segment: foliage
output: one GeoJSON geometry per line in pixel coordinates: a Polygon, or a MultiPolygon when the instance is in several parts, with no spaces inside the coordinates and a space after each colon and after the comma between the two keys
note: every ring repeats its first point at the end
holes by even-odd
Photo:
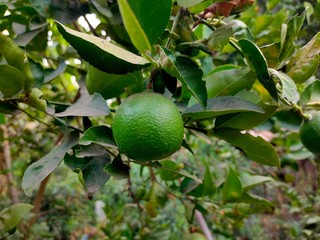
{"type": "Polygon", "coordinates": [[[6,200],[0,202],[4,209],[0,214],[0,230],[4,237],[10,234],[31,239],[79,237],[84,234],[112,239],[178,239],[199,231],[209,239],[213,233],[218,239],[239,238],[281,239],[286,238],[310,239],[319,237],[319,206],[317,157],[302,146],[298,133],[300,124],[309,117],[307,111],[319,111],[319,85],[318,74],[320,43],[316,28],[320,14],[320,2],[308,2],[293,4],[289,1],[270,0],[265,2],[246,0],[228,1],[170,0],[152,1],[148,0],[88,1],[38,0],[26,1],[0,2],[0,54],[1,60],[0,93],[0,113],[3,163],[0,167],[0,180],[7,184],[8,189],[0,188],[1,196],[10,191],[12,205],[6,200]],[[184,122],[184,136],[183,147],[171,157],[160,161],[137,162],[120,153],[113,139],[112,132],[114,112],[126,97],[149,89],[161,93],[173,101],[179,109],[184,122]],[[93,203],[104,202],[104,209],[101,220],[94,219],[93,203]],[[49,178],[60,178],[70,186],[52,187],[49,178]],[[76,216],[77,210],[81,216],[81,223],[92,227],[82,229],[76,220],[67,217],[76,216]],[[44,225],[35,222],[39,216],[46,221],[44,225]],[[31,208],[32,198],[34,207],[31,214],[27,214],[31,208]],[[80,181],[71,181],[76,175],[80,181]],[[40,214],[48,211],[48,217],[40,214]],[[48,195],[43,194],[47,186],[48,195]]]}

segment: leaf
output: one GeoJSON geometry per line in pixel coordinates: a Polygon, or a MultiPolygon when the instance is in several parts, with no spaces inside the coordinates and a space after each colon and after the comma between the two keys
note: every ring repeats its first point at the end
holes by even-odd
{"type": "Polygon", "coordinates": [[[230,167],[226,177],[225,181],[223,185],[222,196],[224,204],[225,203],[235,202],[239,199],[241,199],[243,191],[241,182],[238,176],[232,168],[233,167],[230,167]]]}
{"type": "Polygon", "coordinates": [[[272,202],[259,196],[252,194],[247,193],[243,193],[242,198],[237,202],[244,203],[252,204],[263,205],[273,207],[275,207],[275,204],[272,202]]]}
{"type": "Polygon", "coordinates": [[[286,67],[286,73],[297,83],[302,83],[309,79],[313,75],[314,75],[318,68],[320,59],[320,33],[317,33],[310,41],[296,52],[292,58],[290,58],[288,63],[286,67]]]}
{"type": "Polygon", "coordinates": [[[203,120],[213,118],[222,115],[241,112],[253,112],[264,113],[264,110],[257,105],[251,102],[245,100],[241,98],[232,96],[222,96],[214,98],[208,100],[208,104],[206,109],[204,110],[200,104],[196,104],[188,108],[181,114],[184,119],[197,120],[203,120]]]}
{"type": "Polygon", "coordinates": [[[179,171],[181,168],[175,161],[167,159],[165,159],[161,161],[161,165],[166,169],[160,169],[158,170],[159,176],[160,176],[162,180],[167,181],[172,181],[180,178],[184,176],[183,175],[166,170],[167,169],[170,169],[174,171],[179,171]]]}
{"type": "Polygon", "coordinates": [[[270,70],[270,74],[272,79],[280,82],[281,84],[281,99],[284,99],[291,107],[291,103],[297,103],[300,98],[300,95],[297,88],[295,83],[287,74],[271,69],[270,70]]]}
{"type": "Polygon", "coordinates": [[[109,179],[110,177],[111,176],[104,171],[104,167],[110,162],[110,158],[107,156],[98,156],[92,158],[78,175],[80,180],[87,190],[88,192],[93,193],[97,192],[98,190],[102,188],[109,179]]]}
{"type": "Polygon", "coordinates": [[[294,41],[297,37],[304,22],[306,14],[305,10],[299,17],[297,13],[294,17],[291,18],[287,24],[282,24],[281,35],[281,48],[278,57],[280,63],[284,62],[287,58],[287,56],[290,56],[291,50],[293,46],[294,41]]]}
{"type": "Polygon", "coordinates": [[[229,0],[227,3],[226,1],[214,3],[211,5],[206,9],[205,10],[203,16],[204,16],[209,12],[215,15],[221,16],[228,17],[232,14],[236,14],[246,10],[247,9],[251,7],[254,2],[254,0],[229,0]]]}
{"type": "Polygon", "coordinates": [[[77,142],[79,138],[79,134],[74,131],[67,134],[66,135],[60,145],[55,146],[48,154],[33,164],[29,165],[24,174],[22,181],[22,188],[27,196],[31,196],[32,193],[36,186],[54,170],[59,165],[63,158],[66,152],[70,150],[77,142]]]}
{"type": "Polygon", "coordinates": [[[213,49],[216,50],[222,51],[225,46],[229,43],[229,38],[234,35],[237,38],[241,36],[241,38],[248,38],[253,39],[252,33],[251,33],[249,29],[245,23],[239,20],[233,20],[229,22],[229,23],[218,28],[208,37],[208,46],[213,49]]]}
{"type": "Polygon", "coordinates": [[[42,90],[41,92],[38,88],[33,88],[30,93],[28,99],[28,103],[29,105],[34,107],[40,110],[41,111],[46,112],[47,108],[47,103],[44,99],[40,98],[43,96],[42,90]]]}
{"type": "Polygon", "coordinates": [[[308,104],[315,104],[320,102],[320,80],[316,80],[305,89],[301,96],[300,103],[303,107],[304,106],[308,104]]]}
{"type": "Polygon", "coordinates": [[[202,192],[202,196],[211,196],[215,194],[216,188],[214,183],[213,178],[208,165],[209,164],[205,163],[205,173],[203,178],[203,182],[202,187],[203,185],[202,192]]]}
{"type": "Polygon", "coordinates": [[[206,105],[207,97],[207,93],[204,80],[202,80],[203,72],[195,62],[189,58],[185,57],[178,57],[176,58],[174,54],[170,51],[164,48],[160,48],[161,61],[163,65],[165,71],[172,76],[177,78],[190,92],[204,108],[206,105]]]}
{"type": "Polygon", "coordinates": [[[24,75],[25,79],[24,84],[24,88],[26,89],[30,88],[33,84],[34,83],[34,79],[30,68],[28,58],[25,52],[16,45],[13,40],[9,37],[1,33],[0,34],[0,52],[6,60],[8,63],[10,65],[21,71],[24,75]]]}
{"type": "Polygon", "coordinates": [[[207,75],[204,79],[205,80],[208,93],[208,97],[211,98],[224,95],[233,95],[244,89],[250,90],[252,86],[256,79],[254,73],[247,67],[242,68],[224,69],[220,67],[218,68],[220,69],[207,75]]]}
{"type": "Polygon", "coordinates": [[[53,80],[59,76],[66,70],[67,66],[67,65],[64,60],[61,60],[59,63],[58,67],[54,70],[47,70],[45,73],[44,79],[43,83],[48,83],[53,80]]]}
{"type": "Polygon", "coordinates": [[[277,90],[275,84],[272,80],[269,75],[267,62],[261,51],[254,43],[250,41],[245,39],[242,39],[238,41],[238,43],[241,48],[242,53],[246,59],[250,68],[254,72],[256,76],[259,81],[276,101],[278,100],[277,90]]]}
{"type": "Polygon", "coordinates": [[[109,127],[101,125],[102,126],[94,126],[85,131],[84,135],[79,139],[79,144],[84,145],[88,145],[92,143],[94,143],[107,147],[116,147],[112,134],[112,130],[109,127]]]}
{"type": "Polygon", "coordinates": [[[242,184],[243,190],[246,191],[247,191],[257,186],[266,182],[274,180],[270,177],[268,177],[256,175],[251,175],[248,173],[244,173],[240,174],[240,180],[242,184]]]}
{"type": "Polygon", "coordinates": [[[73,30],[65,26],[58,22],[56,22],[59,31],[68,42],[77,50],[78,54],[90,64],[102,71],[114,74],[124,74],[138,70],[144,67],[149,63],[147,60],[105,40],[94,36],[79,32],[73,30]]]}
{"type": "Polygon", "coordinates": [[[105,116],[109,114],[110,112],[106,102],[100,94],[96,93],[95,93],[91,95],[86,94],[81,96],[75,103],[68,107],[65,111],[58,113],[54,114],[58,117],[73,116],[105,116]]]}
{"type": "MultiPolygon", "coordinates": [[[[158,40],[160,36],[164,31],[169,21],[171,15],[172,1],[170,0],[138,0],[140,1],[132,0],[127,0],[134,14],[151,44],[154,44],[158,40]]],[[[132,37],[137,38],[137,35],[132,37]]]]}
{"type": "Polygon", "coordinates": [[[185,8],[193,6],[198,4],[204,1],[205,0],[177,0],[177,4],[182,7],[186,7],[185,8]]]}
{"type": "Polygon", "coordinates": [[[108,153],[105,148],[105,147],[102,146],[94,143],[92,143],[88,145],[79,145],[77,149],[75,150],[75,154],[77,158],[91,157],[100,156],[106,155],[108,153]]]}
{"type": "Polygon", "coordinates": [[[114,97],[118,96],[123,93],[126,87],[137,82],[137,79],[135,75],[131,73],[128,73],[124,75],[110,74],[99,70],[90,65],[89,64],[88,71],[86,77],[86,83],[87,89],[90,94],[97,93],[101,94],[104,99],[110,99],[114,97]]]}
{"type": "Polygon", "coordinates": [[[223,128],[218,130],[214,132],[215,136],[228,142],[232,145],[239,148],[243,150],[250,159],[258,163],[271,166],[280,167],[280,161],[276,151],[275,150],[272,145],[260,137],[255,137],[247,133],[241,133],[240,131],[233,129],[223,128]]]}
{"type": "Polygon", "coordinates": [[[231,116],[225,115],[227,116],[221,116],[217,118],[215,123],[217,128],[233,128],[241,130],[244,130],[251,129],[261,124],[270,118],[276,111],[278,107],[264,103],[263,101],[262,101],[257,104],[264,110],[265,113],[261,114],[262,113],[250,112],[241,112],[231,116]]]}
{"type": "Polygon", "coordinates": [[[146,51],[151,51],[151,46],[146,34],[142,28],[137,18],[131,8],[127,0],[118,0],[119,9],[123,20],[124,25],[135,47],[142,53],[146,51]]]}
{"type": "Polygon", "coordinates": [[[5,237],[1,235],[1,234],[9,231],[18,225],[25,215],[29,213],[32,209],[33,205],[28,204],[24,203],[16,203],[18,204],[14,204],[7,208],[3,209],[0,213],[0,237],[5,237]]]}
{"type": "Polygon", "coordinates": [[[17,94],[22,90],[24,89],[25,76],[24,75],[21,71],[16,68],[9,65],[0,65],[0,70],[1,74],[0,79],[0,90],[4,97],[12,97],[17,94]]]}
{"type": "Polygon", "coordinates": [[[122,179],[123,178],[127,178],[129,177],[130,167],[129,165],[123,163],[123,162],[120,155],[119,155],[115,157],[112,162],[107,165],[104,169],[104,171],[108,173],[111,176],[122,179]]]}

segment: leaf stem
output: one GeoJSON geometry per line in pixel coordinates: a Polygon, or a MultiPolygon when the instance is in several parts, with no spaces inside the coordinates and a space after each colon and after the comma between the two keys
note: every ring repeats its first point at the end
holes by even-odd
{"type": "Polygon", "coordinates": [[[170,44],[171,43],[172,37],[171,37],[174,32],[175,31],[179,21],[180,17],[184,11],[185,10],[181,7],[178,12],[173,22],[173,24],[170,31],[170,35],[166,44],[165,43],[165,48],[168,48],[170,44]]]}

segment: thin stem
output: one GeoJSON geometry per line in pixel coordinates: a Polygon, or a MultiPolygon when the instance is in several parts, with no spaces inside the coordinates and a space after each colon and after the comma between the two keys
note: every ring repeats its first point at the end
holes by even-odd
{"type": "Polygon", "coordinates": [[[184,10],[183,8],[180,8],[174,20],[172,27],[170,31],[170,35],[166,44],[165,47],[168,48],[172,39],[171,35],[174,33],[178,24],[180,17],[182,14],[184,10]]]}
{"type": "Polygon", "coordinates": [[[196,210],[195,211],[195,215],[199,224],[199,225],[207,239],[210,240],[214,240],[214,238],[208,226],[204,217],[200,211],[196,210]]]}
{"type": "Polygon", "coordinates": [[[50,125],[44,122],[38,118],[32,115],[26,111],[21,108],[17,106],[17,110],[18,109],[27,115],[31,118],[34,119],[39,122],[50,128],[50,125]]]}

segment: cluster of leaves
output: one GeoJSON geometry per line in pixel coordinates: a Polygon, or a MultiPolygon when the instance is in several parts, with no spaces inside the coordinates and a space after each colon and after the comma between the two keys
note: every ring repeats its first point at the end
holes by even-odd
{"type": "MultiPolygon", "coordinates": [[[[268,1],[265,7],[266,13],[262,15],[258,12],[259,6],[251,0],[214,1],[190,0],[135,1],[131,0],[105,1],[94,0],[82,3],[71,4],[66,1],[41,1],[33,0],[28,5],[24,1],[0,4],[0,50],[2,62],[0,88],[1,94],[0,109],[4,120],[7,114],[24,113],[42,122],[51,132],[63,132],[63,140],[46,155],[26,169],[22,182],[22,187],[26,195],[31,196],[39,183],[55,170],[63,160],[65,165],[78,174],[79,180],[88,192],[95,193],[111,178],[130,178],[130,169],[137,164],[143,169],[150,168],[152,186],[145,209],[151,216],[162,203],[157,186],[162,188],[159,179],[168,185],[165,192],[174,189],[174,196],[186,206],[187,218],[192,223],[196,210],[205,213],[205,204],[210,203],[215,212],[222,211],[230,218],[243,218],[246,214],[237,212],[237,204],[251,204],[257,206],[274,207],[274,203],[255,194],[250,190],[267,182],[272,178],[240,170],[236,162],[225,167],[222,176],[216,176],[209,159],[200,162],[198,171],[191,171],[187,163],[182,164],[177,160],[168,159],[159,162],[137,163],[120,155],[113,140],[111,128],[113,112],[123,99],[132,94],[151,88],[173,99],[181,111],[186,129],[186,136],[183,146],[192,153],[194,150],[190,141],[193,135],[222,140],[239,149],[248,159],[261,165],[280,168],[282,155],[300,160],[311,155],[301,146],[296,132],[300,123],[309,109],[316,109],[319,104],[319,81],[314,77],[319,65],[320,38],[318,33],[301,45],[297,44],[303,25],[312,16],[312,11],[306,10],[290,18],[288,11],[276,8],[280,1],[268,1]],[[258,127],[273,130],[278,126],[274,123],[281,123],[281,131],[288,130],[289,139],[298,144],[295,149],[286,146],[277,137],[267,140],[259,135],[258,127]],[[100,23],[95,28],[88,19],[86,13],[94,13],[100,23]],[[81,16],[88,26],[88,30],[76,21],[81,16]]],[[[138,203],[140,197],[133,197],[138,203]]]]}

